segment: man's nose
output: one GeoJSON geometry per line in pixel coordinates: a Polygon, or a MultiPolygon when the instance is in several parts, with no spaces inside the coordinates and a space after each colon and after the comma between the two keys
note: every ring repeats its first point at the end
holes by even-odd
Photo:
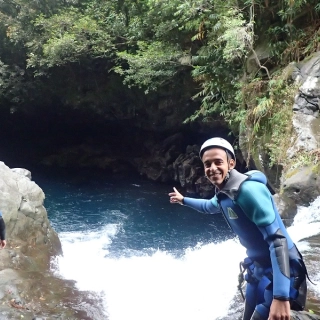
{"type": "Polygon", "coordinates": [[[213,162],[210,167],[211,172],[212,171],[214,171],[218,168],[217,167],[213,162]]]}

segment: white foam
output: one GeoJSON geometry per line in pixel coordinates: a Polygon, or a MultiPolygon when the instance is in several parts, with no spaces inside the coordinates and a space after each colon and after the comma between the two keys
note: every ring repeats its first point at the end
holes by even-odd
{"type": "Polygon", "coordinates": [[[238,264],[245,257],[245,251],[237,241],[231,240],[219,244],[199,245],[193,249],[188,249],[182,258],[177,258],[164,251],[159,250],[151,255],[115,258],[107,257],[105,247],[112,242],[108,236],[102,237],[102,231],[85,235],[63,234],[61,238],[63,247],[64,257],[59,260],[59,273],[66,278],[75,279],[80,290],[90,290],[103,293],[106,300],[106,310],[110,320],[138,319],[143,320],[164,320],[188,319],[210,320],[226,314],[237,289],[238,264]]]}
{"type": "MultiPolygon", "coordinates": [[[[292,226],[288,227],[288,232],[293,240],[301,250],[299,242],[302,240],[318,234],[320,234],[320,196],[316,200],[311,203],[309,207],[302,206],[298,206],[298,211],[295,217],[292,226]]],[[[305,246],[305,242],[301,242],[302,246],[305,246]]],[[[308,250],[308,246],[301,249],[308,250]]]]}

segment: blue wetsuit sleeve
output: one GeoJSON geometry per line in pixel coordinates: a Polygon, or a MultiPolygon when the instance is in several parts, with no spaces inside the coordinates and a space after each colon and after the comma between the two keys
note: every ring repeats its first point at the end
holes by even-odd
{"type": "Polygon", "coordinates": [[[209,200],[203,199],[199,199],[184,197],[183,204],[191,208],[200,212],[208,214],[212,214],[219,213],[220,211],[220,207],[218,204],[216,196],[209,200]]]}
{"type": "Polygon", "coordinates": [[[268,242],[273,272],[273,297],[280,300],[290,300],[290,272],[289,259],[288,242],[282,231],[277,218],[278,212],[275,210],[271,194],[265,185],[259,182],[253,181],[246,181],[241,185],[236,202],[242,209],[251,221],[255,223],[261,232],[264,238],[264,240],[268,242]]]}

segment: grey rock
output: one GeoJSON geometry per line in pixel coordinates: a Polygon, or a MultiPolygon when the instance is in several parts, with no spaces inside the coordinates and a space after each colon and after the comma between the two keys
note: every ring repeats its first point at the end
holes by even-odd
{"type": "Polygon", "coordinates": [[[312,77],[320,77],[320,52],[316,52],[311,56],[306,59],[305,58],[305,62],[302,61],[300,69],[301,73],[301,75],[304,79],[309,76],[312,77]]]}
{"type": "Polygon", "coordinates": [[[304,151],[311,151],[317,149],[319,144],[318,128],[319,124],[318,125],[319,119],[311,115],[303,114],[299,112],[295,112],[293,118],[293,126],[295,133],[294,141],[291,146],[287,151],[288,158],[292,158],[298,151],[306,150],[304,151]]]}
{"type": "Polygon", "coordinates": [[[276,204],[276,206],[285,225],[286,227],[290,226],[293,222],[294,218],[297,213],[297,206],[295,202],[290,198],[284,194],[275,194],[273,197],[276,204]]]}
{"type": "Polygon", "coordinates": [[[284,179],[283,184],[283,194],[293,200],[296,204],[309,206],[308,205],[319,196],[320,192],[320,180],[317,173],[313,167],[305,167],[299,170],[295,170],[293,174],[288,178],[284,179]]]}

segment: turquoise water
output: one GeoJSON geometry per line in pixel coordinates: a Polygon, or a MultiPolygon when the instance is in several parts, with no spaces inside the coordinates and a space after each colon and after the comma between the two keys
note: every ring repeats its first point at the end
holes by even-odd
{"type": "MultiPolygon", "coordinates": [[[[173,320],[180,319],[189,320],[236,319],[243,305],[237,290],[238,263],[245,257],[245,251],[233,234],[221,216],[204,215],[183,206],[170,204],[168,194],[172,190],[172,185],[163,185],[144,180],[139,177],[111,177],[99,174],[65,172],[61,174],[52,173],[47,174],[33,172],[33,178],[46,194],[45,204],[51,224],[58,233],[62,243],[63,256],[54,261],[55,272],[68,279],[75,279],[79,289],[99,292],[104,299],[106,319],[115,320],[173,320]]],[[[318,256],[319,246],[312,245],[306,238],[320,233],[320,200],[308,208],[300,208],[294,224],[288,231],[296,242],[299,248],[308,258],[307,264],[310,268],[310,274],[316,285],[310,287],[312,295],[317,300],[320,296],[320,267],[313,259],[318,256]]]]}
{"type": "Polygon", "coordinates": [[[193,247],[200,243],[205,244],[223,241],[234,236],[222,216],[203,215],[188,208],[177,205],[170,204],[168,194],[173,187],[160,185],[137,177],[124,180],[108,176],[101,178],[78,182],[71,179],[63,180],[43,177],[35,178],[45,193],[46,197],[45,204],[51,224],[58,233],[65,232],[82,232],[102,230],[106,225],[117,225],[119,230],[108,250],[116,256],[126,255],[128,251],[164,250],[173,254],[182,254],[188,247],[193,247]]]}

